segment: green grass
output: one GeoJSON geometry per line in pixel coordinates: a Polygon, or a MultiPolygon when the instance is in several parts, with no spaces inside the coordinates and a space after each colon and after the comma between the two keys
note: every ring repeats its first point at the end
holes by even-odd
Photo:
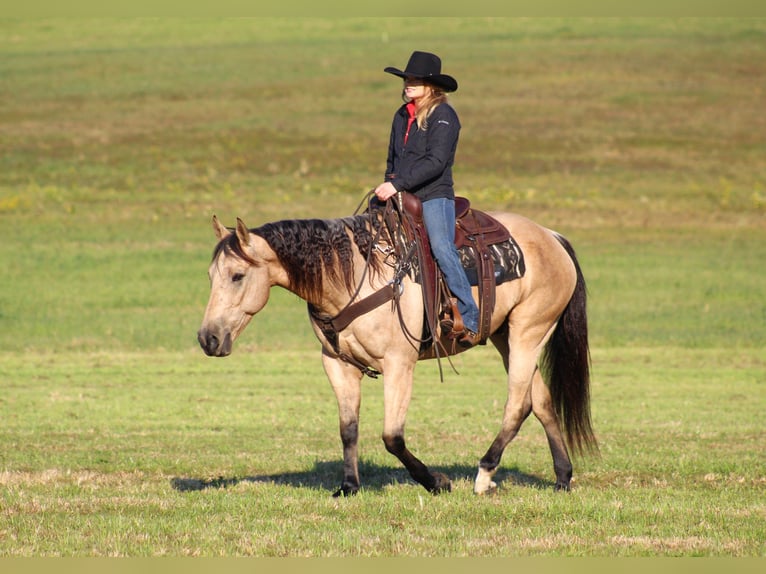
{"type": "Polygon", "coordinates": [[[526,425],[507,453],[496,497],[474,497],[471,486],[477,459],[492,439],[503,403],[503,379],[485,349],[460,359],[461,376],[450,375],[440,384],[432,364],[419,371],[408,434],[415,451],[454,479],[454,491],[435,498],[412,483],[386,452],[379,438],[382,407],[380,383],[368,381],[362,415],[362,493],[351,500],[330,499],[341,470],[333,399],[314,352],[242,353],[221,362],[190,353],[78,354],[4,357],[4,365],[19,382],[8,389],[2,402],[4,458],[1,552],[6,555],[124,555],[389,556],[462,556],[575,555],[595,556],[702,555],[755,556],[763,552],[762,404],[753,400],[763,382],[764,361],[751,351],[728,354],[707,351],[622,349],[595,352],[594,419],[602,444],[602,459],[581,461],[571,495],[556,495],[544,435],[536,422],[526,425]],[[709,380],[699,380],[703,368],[709,380]]]}
{"type": "Polygon", "coordinates": [[[766,142],[761,85],[766,74],[766,25],[763,20],[705,19],[450,19],[308,19],[0,20],[0,436],[0,556],[684,556],[763,557],[766,553],[764,386],[766,335],[766,142]],[[459,190],[481,208],[515,210],[571,237],[588,281],[593,370],[592,411],[602,457],[575,461],[574,489],[568,496],[554,493],[550,456],[540,424],[530,419],[506,452],[494,497],[471,494],[476,465],[498,431],[505,394],[501,362],[489,348],[455,358],[458,376],[445,364],[444,384],[433,361],[418,367],[407,440],[418,457],[453,478],[454,492],[434,498],[413,483],[380,441],[383,405],[380,381],[365,381],[361,436],[362,493],[344,501],[330,498],[342,474],[336,407],[301,300],[277,290],[225,360],[205,358],[194,340],[208,295],[207,267],[213,246],[212,213],[230,225],[238,215],[252,226],[278,218],[347,216],[382,174],[390,117],[399,102],[397,81],[381,72],[386,65],[405,65],[416,32],[462,83],[453,99],[463,123],[456,175],[459,190]]]}

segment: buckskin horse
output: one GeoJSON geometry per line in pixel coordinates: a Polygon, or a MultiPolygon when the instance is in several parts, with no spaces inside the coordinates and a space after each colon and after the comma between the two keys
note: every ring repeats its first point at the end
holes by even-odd
{"type": "MultiPolygon", "coordinates": [[[[250,230],[239,217],[235,228],[227,228],[213,215],[213,229],[218,240],[208,272],[212,291],[197,338],[206,355],[221,357],[231,354],[233,343],[252,319],[267,303],[272,286],[280,286],[307,301],[312,328],[322,345],[322,364],[337,399],[343,455],[343,479],[335,496],[356,494],[360,487],[357,444],[362,377],[383,375],[384,417],[382,437],[386,450],[398,458],[415,481],[434,494],[452,490],[449,477],[431,470],[407,448],[404,435],[405,420],[412,393],[413,375],[417,360],[438,356],[439,347],[445,356],[461,351],[436,327],[430,346],[424,344],[435,323],[428,320],[423,295],[411,263],[394,253],[397,241],[381,222],[380,210],[367,209],[364,213],[337,219],[303,219],[272,222],[250,230]],[[338,324],[336,320],[354,306],[358,311],[338,324]]],[[[524,255],[524,275],[498,285],[487,321],[487,338],[501,354],[507,374],[508,393],[500,431],[479,463],[473,491],[481,495],[497,488],[493,479],[504,451],[531,412],[544,427],[552,456],[557,490],[569,490],[572,474],[569,449],[581,453],[598,449],[590,420],[589,363],[585,281],[572,246],[563,236],[515,213],[487,213],[509,231],[524,255]]]]}

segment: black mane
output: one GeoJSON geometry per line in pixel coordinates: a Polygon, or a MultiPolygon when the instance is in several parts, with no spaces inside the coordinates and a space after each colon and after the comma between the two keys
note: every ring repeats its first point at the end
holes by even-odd
{"type": "MultiPolygon", "coordinates": [[[[330,220],[312,219],[285,220],[266,224],[249,231],[263,238],[275,252],[289,279],[293,291],[309,302],[316,303],[320,300],[325,280],[344,288],[351,294],[355,290],[354,247],[366,257],[373,239],[370,229],[370,215],[365,214],[356,216],[330,220]]],[[[219,243],[213,254],[214,260],[222,250],[257,266],[254,260],[244,252],[235,233],[231,233],[219,243]]],[[[373,271],[379,271],[378,258],[372,258],[373,271]]],[[[377,227],[377,218],[373,218],[377,227]]]]}

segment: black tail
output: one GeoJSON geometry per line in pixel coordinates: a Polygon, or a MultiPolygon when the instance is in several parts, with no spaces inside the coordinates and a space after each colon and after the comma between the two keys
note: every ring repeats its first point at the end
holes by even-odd
{"type": "Polygon", "coordinates": [[[554,408],[560,420],[570,450],[579,453],[598,451],[598,445],[592,427],[590,413],[590,359],[586,305],[587,295],[585,281],[573,248],[564,237],[557,235],[559,241],[571,258],[576,268],[577,279],[575,289],[546,347],[543,359],[543,370],[547,376],[554,408]]]}

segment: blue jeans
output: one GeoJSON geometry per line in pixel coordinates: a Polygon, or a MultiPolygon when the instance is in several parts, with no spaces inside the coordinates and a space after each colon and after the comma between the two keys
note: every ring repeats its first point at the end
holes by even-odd
{"type": "Polygon", "coordinates": [[[444,276],[447,286],[457,300],[457,305],[466,329],[478,333],[479,310],[473,298],[470,284],[461,263],[454,243],[455,235],[455,200],[444,198],[437,198],[423,202],[423,218],[433,253],[438,265],[444,276]]]}

